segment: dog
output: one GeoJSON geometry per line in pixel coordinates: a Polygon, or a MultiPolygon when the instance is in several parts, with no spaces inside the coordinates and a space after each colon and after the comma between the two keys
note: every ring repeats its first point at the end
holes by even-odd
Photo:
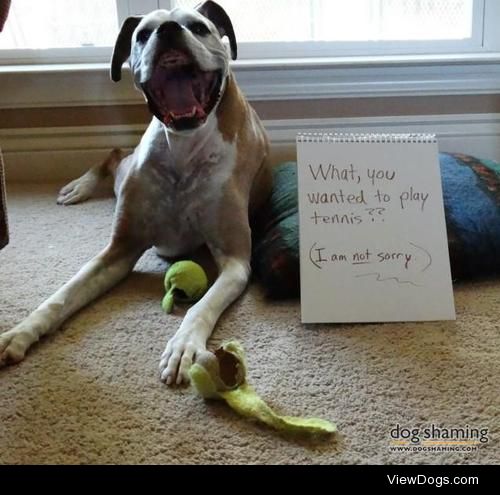
{"type": "Polygon", "coordinates": [[[178,257],[191,253],[201,246],[207,246],[217,266],[217,278],[204,296],[188,310],[179,329],[168,342],[160,360],[160,378],[169,385],[189,382],[188,370],[198,354],[205,350],[207,341],[223,311],[244,291],[250,277],[252,215],[261,207],[271,192],[272,178],[268,157],[269,144],[264,127],[240,90],[230,66],[230,58],[237,58],[237,44],[232,23],[225,10],[213,1],[207,1],[194,9],[157,10],[147,15],[128,17],[121,27],[111,59],[111,79],[116,82],[121,79],[122,66],[128,59],[136,88],[142,93],[153,116],[148,128],[133,153],[122,158],[120,150],[113,150],[105,161],[62,189],[58,198],[58,204],[69,205],[89,199],[104,176],[113,175],[117,202],[110,242],[104,250],[82,267],[80,271],[17,326],[0,335],[0,365],[20,362],[32,344],[59,327],[66,319],[126,277],[146,250],[155,247],[162,257],[178,257]],[[228,37],[231,57],[222,39],[228,37]]]}

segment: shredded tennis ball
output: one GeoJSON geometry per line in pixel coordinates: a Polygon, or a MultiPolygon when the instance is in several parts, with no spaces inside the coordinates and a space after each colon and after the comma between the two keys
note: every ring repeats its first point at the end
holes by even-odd
{"type": "Polygon", "coordinates": [[[196,391],[205,399],[215,399],[224,400],[235,411],[245,417],[262,422],[275,429],[288,433],[294,433],[320,435],[330,435],[337,431],[336,425],[325,420],[317,418],[303,418],[278,415],[263,401],[246,381],[246,367],[244,351],[241,345],[235,340],[224,344],[214,353],[207,351],[199,355],[189,371],[191,382],[196,391]]]}
{"type": "Polygon", "coordinates": [[[181,261],[173,264],[166,273],[164,282],[166,293],[162,302],[162,307],[167,314],[172,312],[175,302],[189,303],[198,301],[205,293],[208,287],[208,280],[204,270],[200,265],[192,261],[181,261]]]}

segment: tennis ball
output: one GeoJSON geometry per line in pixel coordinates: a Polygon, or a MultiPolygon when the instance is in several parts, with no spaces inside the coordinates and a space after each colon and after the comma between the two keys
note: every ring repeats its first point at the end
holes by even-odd
{"type": "Polygon", "coordinates": [[[166,293],[162,302],[162,307],[167,313],[171,313],[175,302],[180,302],[184,303],[195,302],[201,298],[205,293],[208,287],[208,280],[205,272],[200,265],[192,261],[179,261],[170,266],[166,274],[164,282],[166,293]]]}

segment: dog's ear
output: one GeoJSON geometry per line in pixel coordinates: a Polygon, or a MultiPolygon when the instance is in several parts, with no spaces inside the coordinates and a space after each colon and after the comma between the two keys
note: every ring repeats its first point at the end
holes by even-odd
{"type": "Polygon", "coordinates": [[[237,56],[237,43],[232,23],[229,17],[223,8],[212,0],[208,0],[196,7],[196,10],[209,19],[217,28],[221,37],[227,36],[230,43],[231,55],[233,60],[236,60],[237,56]]]}
{"type": "Polygon", "coordinates": [[[142,16],[134,16],[126,18],[122,25],[116,41],[112,56],[111,65],[111,79],[115,82],[121,81],[121,69],[124,62],[129,58],[131,50],[131,41],[132,35],[142,18],[142,16]]]}

